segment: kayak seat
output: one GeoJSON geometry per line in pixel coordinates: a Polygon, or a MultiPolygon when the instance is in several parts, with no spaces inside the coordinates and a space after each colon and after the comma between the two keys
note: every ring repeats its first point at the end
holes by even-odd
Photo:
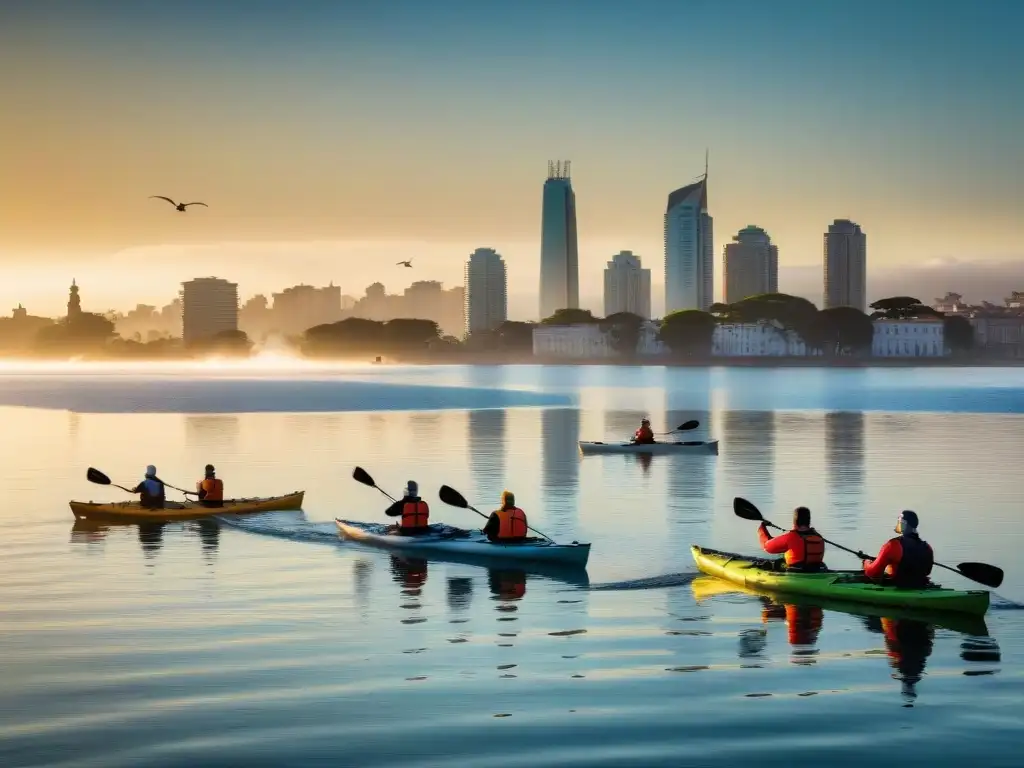
{"type": "Polygon", "coordinates": [[[825,564],[809,568],[804,566],[790,567],[786,566],[784,558],[758,558],[751,561],[752,566],[760,570],[783,573],[826,573],[831,572],[825,564]]]}

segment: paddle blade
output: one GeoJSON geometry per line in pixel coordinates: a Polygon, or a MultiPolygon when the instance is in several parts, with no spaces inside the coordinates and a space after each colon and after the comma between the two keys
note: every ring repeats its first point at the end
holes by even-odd
{"type": "Polygon", "coordinates": [[[465,509],[469,507],[468,503],[464,497],[456,490],[446,485],[442,485],[439,491],[439,497],[441,501],[449,505],[465,509]]]}
{"type": "Polygon", "coordinates": [[[112,483],[109,477],[97,469],[91,467],[87,469],[87,480],[93,483],[103,485],[111,485],[112,483]]]}
{"type": "Polygon", "coordinates": [[[756,521],[763,521],[763,517],[761,513],[753,503],[742,497],[735,497],[733,504],[734,513],[739,517],[747,520],[756,521]]]}
{"type": "Polygon", "coordinates": [[[687,431],[695,429],[700,426],[700,422],[696,420],[691,420],[684,423],[677,427],[675,431],[687,431]]]}
{"type": "Polygon", "coordinates": [[[997,588],[1002,584],[1004,575],[1003,570],[995,566],[989,564],[977,562],[965,562],[957,564],[957,568],[961,574],[970,579],[993,588],[997,588]]]}
{"type": "Polygon", "coordinates": [[[353,479],[362,484],[372,487],[376,487],[376,484],[371,476],[364,470],[360,467],[357,466],[353,472],[353,479]]]}

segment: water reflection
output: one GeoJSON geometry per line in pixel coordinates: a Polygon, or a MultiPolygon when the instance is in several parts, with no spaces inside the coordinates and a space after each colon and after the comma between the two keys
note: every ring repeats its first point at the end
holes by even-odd
{"type": "Polygon", "coordinates": [[[542,488],[546,506],[551,512],[554,523],[549,534],[556,535],[573,527],[578,508],[577,497],[579,482],[579,465],[578,442],[580,438],[580,412],[576,409],[543,409],[541,416],[542,448],[542,488]]]}
{"type": "Polygon", "coordinates": [[[437,412],[426,411],[428,412],[416,412],[409,414],[409,425],[413,440],[413,447],[419,452],[428,452],[435,451],[442,442],[441,428],[443,415],[437,412]]]}
{"type": "Polygon", "coordinates": [[[863,504],[861,496],[864,482],[865,446],[865,415],[861,412],[832,412],[825,415],[825,456],[830,495],[830,504],[835,511],[837,521],[842,530],[853,530],[857,528],[863,504]]]}
{"type": "Polygon", "coordinates": [[[489,497],[494,494],[496,488],[503,487],[506,481],[505,472],[507,416],[505,409],[470,411],[467,421],[467,440],[469,455],[469,466],[477,498],[489,497]]]}
{"type": "Polygon", "coordinates": [[[83,545],[92,550],[96,549],[96,545],[101,544],[109,533],[110,527],[102,522],[90,519],[80,519],[76,518],[71,530],[70,541],[72,544],[83,545]]]}
{"type": "Polygon", "coordinates": [[[796,664],[815,664],[814,657],[820,652],[816,646],[823,624],[824,616],[821,606],[807,604],[777,603],[768,597],[762,597],[762,622],[766,625],[774,621],[785,622],[788,632],[788,640],[792,648],[791,661],[796,664]]]}
{"type": "Polygon", "coordinates": [[[162,548],[163,544],[163,534],[166,523],[146,521],[137,523],[137,528],[138,540],[141,546],[144,556],[147,561],[152,561],[162,548]]]}
{"type": "Polygon", "coordinates": [[[196,520],[192,523],[197,531],[205,561],[212,565],[215,559],[219,549],[221,527],[214,520],[196,520]]]}
{"type": "Polygon", "coordinates": [[[894,670],[892,677],[901,682],[901,692],[905,700],[910,704],[917,697],[916,686],[923,676],[927,660],[934,648],[934,626],[921,621],[880,617],[864,617],[863,622],[870,632],[883,634],[889,661],[894,670]]]}
{"type": "Polygon", "coordinates": [[[240,424],[239,417],[234,415],[185,415],[184,419],[185,425],[185,443],[188,448],[202,449],[216,454],[234,453],[240,430],[240,424]]]}
{"type": "Polygon", "coordinates": [[[722,413],[720,425],[721,459],[730,491],[733,495],[758,498],[769,509],[775,498],[775,488],[776,416],[774,412],[764,411],[730,411],[722,413]]]}
{"type": "Polygon", "coordinates": [[[353,562],[353,588],[357,604],[362,609],[366,609],[370,604],[373,564],[371,560],[360,557],[353,562]]]}
{"type": "Polygon", "coordinates": [[[467,610],[471,604],[473,589],[473,579],[465,577],[449,577],[447,583],[447,602],[450,609],[455,612],[461,612],[467,610]]]}

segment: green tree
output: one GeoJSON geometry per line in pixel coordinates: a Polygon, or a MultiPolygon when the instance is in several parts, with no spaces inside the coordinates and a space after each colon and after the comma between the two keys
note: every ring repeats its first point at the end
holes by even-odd
{"type": "Polygon", "coordinates": [[[435,344],[440,338],[439,324],[431,320],[412,318],[399,318],[385,322],[383,330],[383,337],[389,349],[396,352],[409,352],[426,350],[430,344],[435,344]]]}
{"type": "Polygon", "coordinates": [[[384,337],[384,324],[377,321],[360,318],[349,318],[335,323],[318,325],[308,329],[303,334],[300,347],[305,354],[320,356],[365,354],[379,354],[386,345],[384,337]]]}
{"type": "Polygon", "coordinates": [[[682,310],[668,314],[662,321],[658,334],[660,339],[675,355],[687,357],[702,357],[709,356],[712,348],[713,336],[717,321],[710,313],[697,310],[682,310]]]}
{"type": "Polygon", "coordinates": [[[624,358],[631,358],[636,355],[641,333],[645,320],[641,316],[627,312],[621,312],[608,316],[601,321],[601,327],[608,335],[610,345],[614,351],[624,358]]]}
{"type": "Polygon", "coordinates": [[[872,319],[898,319],[935,318],[944,317],[942,313],[924,304],[917,298],[906,296],[899,296],[881,299],[869,305],[874,312],[870,315],[872,319]]]}
{"type": "Polygon", "coordinates": [[[796,332],[808,347],[821,348],[818,324],[818,309],[813,303],[803,298],[781,293],[769,293],[751,296],[729,305],[716,304],[712,306],[712,312],[724,323],[753,323],[762,322],[771,323],[784,338],[787,331],[796,332]]]}
{"type": "Polygon", "coordinates": [[[944,316],[943,322],[944,326],[944,340],[947,347],[955,352],[965,352],[971,350],[974,345],[974,327],[967,318],[957,315],[944,316]]]}
{"type": "Polygon", "coordinates": [[[857,354],[871,352],[874,335],[874,324],[869,316],[857,308],[841,306],[818,311],[818,325],[817,338],[820,343],[820,347],[826,355],[857,354]]]}
{"type": "Polygon", "coordinates": [[[197,339],[188,344],[187,348],[194,353],[203,354],[237,356],[248,356],[251,352],[253,345],[246,333],[240,330],[226,330],[210,336],[197,339]]]}
{"type": "Polygon", "coordinates": [[[568,325],[592,323],[599,322],[599,319],[594,317],[592,313],[588,310],[572,308],[557,309],[551,316],[542,320],[541,323],[545,325],[568,325]]]}
{"type": "Polygon", "coordinates": [[[65,318],[51,325],[42,327],[36,334],[35,345],[41,352],[50,353],[72,354],[86,352],[94,352],[101,349],[116,336],[113,323],[101,315],[90,313],[83,313],[72,319],[65,318]]]}

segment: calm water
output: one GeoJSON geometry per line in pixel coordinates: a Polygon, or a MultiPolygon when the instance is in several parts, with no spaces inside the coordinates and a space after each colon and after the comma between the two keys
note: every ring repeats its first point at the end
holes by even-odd
{"type": "MultiPolygon", "coordinates": [[[[769,766],[826,759],[838,765],[884,760],[895,748],[904,764],[1017,765],[1024,726],[1024,576],[1020,478],[1024,460],[1024,372],[1017,370],[830,371],[676,371],[617,368],[367,368],[271,377],[9,375],[0,379],[0,483],[6,499],[0,515],[0,766],[281,766],[529,766],[720,765],[744,758],[769,766]],[[773,604],[694,575],[690,544],[754,552],[756,530],[730,512],[735,495],[747,496],[781,524],[795,505],[808,504],[822,533],[853,548],[877,549],[902,508],[914,508],[942,563],[983,559],[1008,573],[983,627],[948,627],[773,604]],[[436,519],[470,527],[479,519],[436,502],[436,487],[448,483],[486,509],[509,487],[537,527],[556,538],[593,541],[588,586],[519,570],[398,559],[337,540],[333,516],[379,521],[387,499],[349,479],[358,463],[395,495],[407,479],[417,479],[436,519]],[[189,488],[206,462],[215,462],[230,494],[267,495],[305,488],[306,509],[233,521],[139,527],[74,524],[66,501],[118,499],[120,492],[85,483],[85,467],[95,465],[123,485],[133,484],[149,462],[169,481],[189,488]],[[663,429],[694,417],[722,443],[718,457],[579,457],[575,441],[627,435],[645,414],[663,429]]],[[[829,563],[852,568],[853,559],[833,550],[829,563]]],[[[942,571],[942,583],[967,588],[969,582],[942,571]]]]}

